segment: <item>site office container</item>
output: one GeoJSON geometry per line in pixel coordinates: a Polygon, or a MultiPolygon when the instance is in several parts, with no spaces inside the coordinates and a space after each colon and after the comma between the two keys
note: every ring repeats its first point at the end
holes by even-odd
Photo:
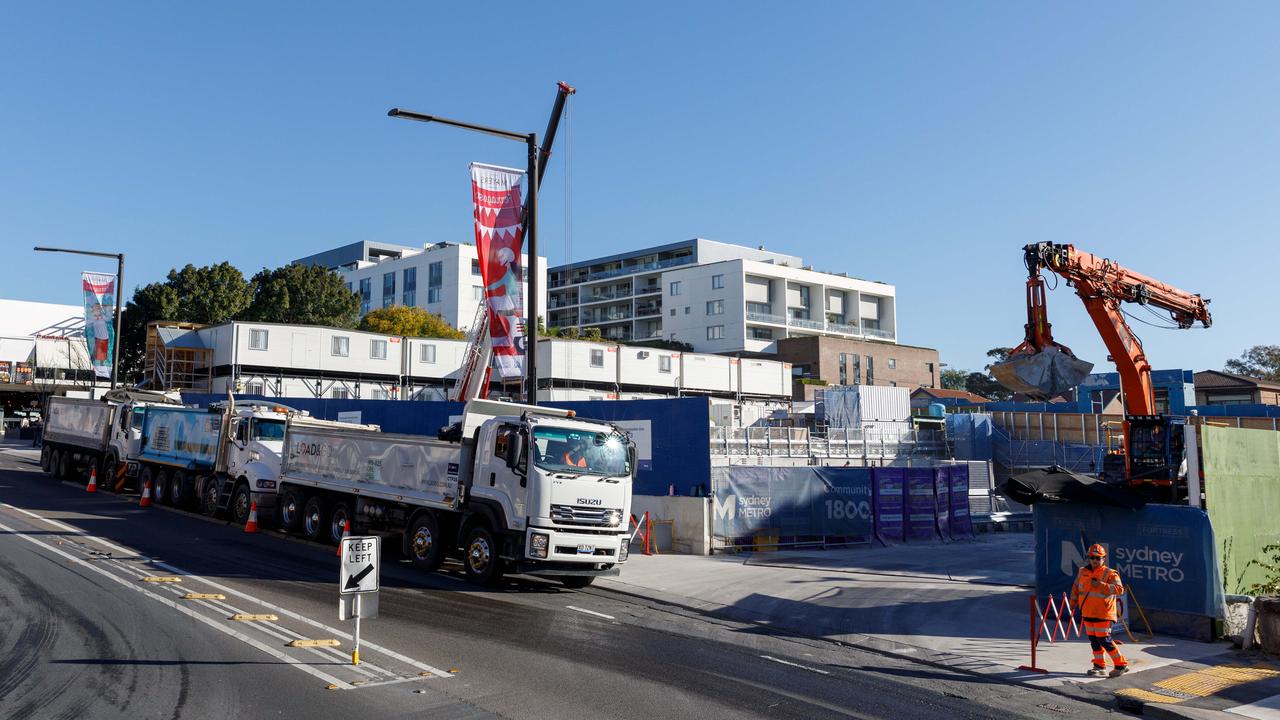
{"type": "Polygon", "coordinates": [[[540,376],[566,380],[613,385],[618,383],[618,346],[614,344],[560,339],[547,339],[538,341],[538,367],[540,376]]]}
{"type": "Polygon", "coordinates": [[[682,352],[664,349],[624,346],[620,346],[617,355],[619,380],[623,385],[657,387],[676,389],[679,377],[682,352]]]}
{"type": "Polygon", "coordinates": [[[737,359],[723,356],[685,353],[681,357],[681,366],[680,388],[714,392],[734,392],[737,386],[737,359]]]}
{"type": "Polygon", "coordinates": [[[738,388],[742,394],[757,395],[784,396],[789,392],[792,380],[790,363],[758,359],[740,358],[738,365],[738,388]]]}
{"type": "Polygon", "coordinates": [[[465,356],[467,344],[465,340],[454,340],[438,338],[405,338],[404,374],[411,378],[438,380],[457,378],[465,356]]]}
{"type": "Polygon", "coordinates": [[[855,385],[857,386],[837,386],[818,391],[822,400],[824,419],[829,426],[857,428],[869,423],[882,422],[905,422],[910,420],[910,393],[905,387],[855,385]]]}

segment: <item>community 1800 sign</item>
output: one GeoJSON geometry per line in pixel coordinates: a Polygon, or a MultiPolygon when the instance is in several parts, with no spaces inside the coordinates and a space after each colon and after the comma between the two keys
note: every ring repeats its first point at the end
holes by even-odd
{"type": "Polygon", "coordinates": [[[802,468],[740,467],[736,468],[716,468],[714,520],[716,534],[725,537],[743,537],[766,529],[785,536],[826,536],[869,537],[872,529],[871,471],[861,468],[802,468]]]}

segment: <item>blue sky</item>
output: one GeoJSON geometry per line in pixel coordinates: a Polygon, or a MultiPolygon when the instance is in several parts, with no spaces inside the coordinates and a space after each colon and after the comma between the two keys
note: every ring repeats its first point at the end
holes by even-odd
{"type": "MultiPolygon", "coordinates": [[[[1212,330],[1170,331],[1136,325],[1155,367],[1217,368],[1252,344],[1280,343],[1274,295],[1280,223],[1280,5],[1257,3],[652,3],[641,6],[609,3],[255,3],[84,3],[8,3],[0,12],[0,275],[0,297],[76,304],[79,269],[110,270],[111,262],[31,253],[37,243],[126,252],[126,287],[159,280],[172,266],[230,261],[247,272],[363,238],[411,244],[472,239],[467,162],[522,165],[523,149],[514,143],[385,117],[393,105],[521,131],[543,131],[558,79],[577,86],[542,194],[541,252],[554,264],[699,236],[797,254],[818,268],[893,283],[899,291],[899,341],[938,348],[951,367],[979,368],[986,348],[1019,342],[1024,320],[1021,245],[1037,241],[1070,242],[1214,301],[1212,330]]],[[[1111,368],[1079,301],[1063,286],[1048,298],[1057,338],[1103,369],[1111,368]]]]}

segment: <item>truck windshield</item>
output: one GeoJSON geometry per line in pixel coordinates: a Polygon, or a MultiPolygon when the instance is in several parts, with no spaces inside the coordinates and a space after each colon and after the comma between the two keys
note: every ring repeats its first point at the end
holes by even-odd
{"type": "Polygon", "coordinates": [[[540,426],[535,428],[533,435],[533,453],[536,466],[546,470],[611,476],[630,475],[629,449],[624,437],[612,432],[594,432],[572,429],[540,426]]]}
{"type": "Polygon", "coordinates": [[[252,439],[260,441],[283,441],[285,433],[285,422],[281,420],[271,420],[255,419],[252,424],[252,439]]]}

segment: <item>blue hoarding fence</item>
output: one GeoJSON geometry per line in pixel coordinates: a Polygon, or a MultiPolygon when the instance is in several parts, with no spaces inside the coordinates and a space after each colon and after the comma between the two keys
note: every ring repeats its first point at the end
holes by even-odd
{"type": "Polygon", "coordinates": [[[954,468],[866,468],[729,466],[712,468],[713,508],[712,534],[721,547],[744,548],[868,543],[875,539],[886,545],[906,541],[945,541],[972,537],[972,525],[969,519],[967,467],[953,475],[954,468]],[[952,493],[952,483],[963,483],[963,491],[952,493]],[[953,523],[953,515],[964,519],[953,523]]]}

